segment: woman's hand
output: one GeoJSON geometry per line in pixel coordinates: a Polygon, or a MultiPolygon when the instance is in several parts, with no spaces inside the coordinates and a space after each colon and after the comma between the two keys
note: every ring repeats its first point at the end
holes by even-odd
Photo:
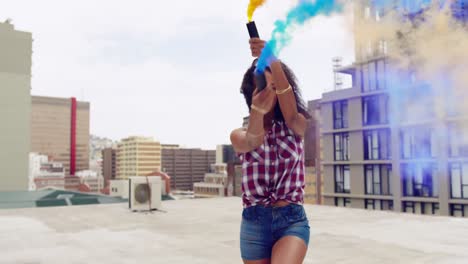
{"type": "Polygon", "coordinates": [[[273,87],[271,85],[267,85],[267,87],[261,91],[259,93],[257,89],[256,88],[253,94],[252,105],[251,109],[258,111],[262,114],[264,115],[269,112],[272,111],[277,101],[277,97],[273,87]]]}
{"type": "Polygon", "coordinates": [[[265,46],[265,41],[258,38],[251,38],[249,41],[251,53],[253,57],[258,58],[260,55],[262,51],[265,46]]]}

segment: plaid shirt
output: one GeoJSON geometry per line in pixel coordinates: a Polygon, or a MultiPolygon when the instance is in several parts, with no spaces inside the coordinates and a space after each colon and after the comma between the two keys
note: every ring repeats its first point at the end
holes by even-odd
{"type": "Polygon", "coordinates": [[[272,204],[279,200],[285,200],[292,203],[302,204],[305,185],[305,169],[304,162],[303,143],[302,138],[298,136],[282,122],[275,122],[264,138],[264,143],[256,149],[246,153],[239,154],[242,164],[242,178],[243,204],[245,208],[259,204],[268,205],[272,204]]]}

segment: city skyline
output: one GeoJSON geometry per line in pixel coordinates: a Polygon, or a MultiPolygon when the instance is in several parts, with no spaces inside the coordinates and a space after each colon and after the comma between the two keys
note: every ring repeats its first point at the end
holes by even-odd
{"type": "MultiPolygon", "coordinates": [[[[91,133],[99,136],[117,140],[133,135],[152,136],[160,142],[175,143],[190,147],[213,149],[218,144],[229,143],[229,134],[231,130],[242,125],[242,117],[248,114],[243,97],[239,92],[242,75],[252,59],[248,50],[245,9],[248,1],[218,4],[215,0],[203,0],[196,3],[186,2],[184,10],[177,8],[176,3],[165,2],[163,7],[152,2],[142,1],[136,3],[108,2],[92,3],[88,1],[66,4],[59,1],[48,1],[58,12],[51,14],[43,10],[48,4],[27,3],[30,8],[24,9],[24,1],[9,2],[6,6],[0,20],[11,18],[16,29],[33,32],[33,60],[32,95],[44,95],[58,97],[75,97],[79,100],[91,102],[91,133]]],[[[321,93],[333,87],[332,56],[344,56],[344,64],[353,60],[353,42],[345,17],[319,18],[296,31],[294,40],[280,57],[294,69],[298,76],[305,100],[319,98],[321,93]]],[[[288,6],[295,3],[272,1],[257,11],[255,17],[261,36],[268,40],[275,19],[284,16],[288,6]]]]}

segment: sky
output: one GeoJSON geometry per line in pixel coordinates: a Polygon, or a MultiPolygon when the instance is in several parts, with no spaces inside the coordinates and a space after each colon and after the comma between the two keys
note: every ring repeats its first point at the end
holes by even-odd
{"type": "MultiPolygon", "coordinates": [[[[214,149],[217,144],[229,144],[229,135],[232,130],[242,125],[242,118],[249,113],[239,89],[243,75],[253,59],[250,55],[246,25],[248,0],[221,1],[217,0],[146,1],[96,0],[67,1],[59,0],[16,0],[3,2],[0,17],[1,22],[10,17],[17,30],[32,32],[33,42],[32,95],[71,97],[90,102],[90,134],[117,140],[134,135],[152,137],[164,144],[179,144],[186,147],[214,149]]],[[[320,98],[322,93],[333,88],[332,57],[342,56],[346,65],[352,62],[354,54],[353,38],[348,19],[341,16],[314,18],[303,27],[297,29],[292,42],[278,57],[290,66],[297,75],[305,101],[320,98]]],[[[298,0],[270,0],[253,15],[261,37],[268,40],[276,19],[283,19],[286,13],[298,0]]]]}

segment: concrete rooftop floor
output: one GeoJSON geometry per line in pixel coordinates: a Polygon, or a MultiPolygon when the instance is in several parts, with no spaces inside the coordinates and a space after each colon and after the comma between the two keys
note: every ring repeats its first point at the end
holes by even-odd
{"type": "MultiPolygon", "coordinates": [[[[164,212],[144,213],[131,213],[124,204],[39,208],[10,210],[0,210],[0,263],[114,263],[241,263],[239,248],[239,230],[242,206],[240,198],[218,198],[214,199],[180,200],[163,202],[164,212]]],[[[308,254],[304,263],[468,263],[468,219],[422,216],[320,206],[305,205],[311,227],[311,240],[308,254]]]]}

